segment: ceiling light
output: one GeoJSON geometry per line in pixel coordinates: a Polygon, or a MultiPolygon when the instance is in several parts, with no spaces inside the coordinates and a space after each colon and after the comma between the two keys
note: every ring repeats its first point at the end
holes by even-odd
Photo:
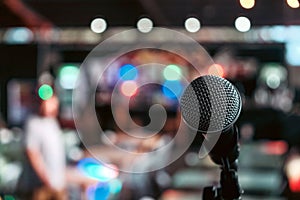
{"type": "Polygon", "coordinates": [[[287,0],[287,4],[292,8],[299,8],[300,5],[298,0],[287,0]]]}
{"type": "Polygon", "coordinates": [[[255,4],[255,0],[240,0],[240,4],[243,8],[248,9],[249,9],[253,8],[255,4]]]}
{"type": "Polygon", "coordinates": [[[194,33],[200,30],[201,25],[199,20],[197,18],[193,17],[189,18],[185,21],[185,24],[184,24],[187,31],[193,33],[194,33]]]}
{"type": "Polygon", "coordinates": [[[140,32],[145,33],[147,33],[151,31],[153,27],[153,23],[152,20],[151,20],[148,18],[141,18],[137,23],[137,28],[140,32]]]}
{"type": "Polygon", "coordinates": [[[96,33],[102,33],[106,30],[107,26],[107,25],[106,21],[102,18],[96,18],[91,22],[90,26],[91,30],[96,33]]]}
{"type": "Polygon", "coordinates": [[[235,21],[235,26],[237,30],[241,32],[245,32],[249,31],[251,27],[251,23],[249,19],[246,17],[238,17],[235,21]]]}

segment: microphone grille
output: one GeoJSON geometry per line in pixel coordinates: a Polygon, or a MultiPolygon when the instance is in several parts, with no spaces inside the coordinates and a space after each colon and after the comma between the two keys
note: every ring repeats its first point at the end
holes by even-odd
{"type": "Polygon", "coordinates": [[[235,87],[227,80],[223,78],[211,75],[208,75],[199,77],[191,82],[187,87],[181,97],[180,102],[181,112],[183,119],[189,127],[195,130],[202,132],[214,132],[223,131],[227,129],[232,126],[239,116],[241,109],[241,99],[239,93],[235,87]]]}

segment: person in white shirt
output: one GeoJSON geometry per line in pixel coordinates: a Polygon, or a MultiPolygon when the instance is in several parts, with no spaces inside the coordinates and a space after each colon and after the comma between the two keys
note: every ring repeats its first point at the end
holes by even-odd
{"type": "Polygon", "coordinates": [[[56,117],[57,117],[59,105],[59,99],[55,96],[53,96],[49,99],[41,102],[40,109],[40,115],[29,118],[25,127],[25,147],[29,162],[35,172],[41,183],[40,187],[34,189],[32,199],[35,200],[44,200],[53,199],[57,200],[66,199],[66,183],[65,178],[66,164],[65,153],[62,135],[62,132],[56,117]]]}

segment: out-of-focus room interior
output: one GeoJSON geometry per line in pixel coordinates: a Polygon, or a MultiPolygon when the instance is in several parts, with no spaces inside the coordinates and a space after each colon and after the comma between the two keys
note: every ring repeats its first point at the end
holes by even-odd
{"type": "Polygon", "coordinates": [[[224,78],[234,85],[240,94],[242,103],[241,113],[235,124],[239,131],[238,181],[242,189],[242,200],[266,199],[271,200],[300,199],[300,0],[160,0],[1,0],[0,8],[0,200],[46,199],[95,200],[187,200],[202,199],[204,188],[211,185],[218,185],[220,178],[220,166],[212,161],[209,155],[200,159],[198,153],[202,143],[197,135],[186,145],[190,134],[181,130],[180,97],[189,83],[199,76],[208,74],[224,78]],[[165,153],[156,153],[157,149],[167,146],[174,137],[179,141],[165,153]],[[159,114],[152,119],[150,114],[156,112],[154,105],[164,108],[165,119],[159,114]],[[155,118],[159,128],[147,126],[155,118]],[[137,155],[146,155],[150,151],[155,158],[145,156],[141,160],[137,155]],[[152,35],[145,43],[141,38],[152,35]],[[183,133],[177,138],[179,128],[183,133]],[[177,154],[176,149],[182,151],[177,154]]]}

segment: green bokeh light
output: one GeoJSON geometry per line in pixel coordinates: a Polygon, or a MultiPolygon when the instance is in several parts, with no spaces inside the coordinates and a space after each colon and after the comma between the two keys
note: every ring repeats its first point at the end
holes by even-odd
{"type": "Polygon", "coordinates": [[[76,81],[78,77],[79,73],[79,68],[77,66],[71,65],[64,65],[66,66],[62,66],[60,71],[59,74],[59,81],[62,88],[67,89],[74,89],[76,81]]]}
{"type": "Polygon", "coordinates": [[[38,94],[41,99],[44,100],[50,99],[53,95],[53,91],[52,87],[46,84],[43,84],[43,86],[42,84],[38,90],[38,94]]]}
{"type": "Polygon", "coordinates": [[[4,200],[15,200],[15,198],[11,195],[5,195],[4,198],[4,200]]]}
{"type": "Polygon", "coordinates": [[[182,71],[180,67],[176,65],[172,64],[170,65],[169,65],[164,69],[163,74],[164,78],[167,80],[177,80],[181,79],[182,73],[182,71]]]}

